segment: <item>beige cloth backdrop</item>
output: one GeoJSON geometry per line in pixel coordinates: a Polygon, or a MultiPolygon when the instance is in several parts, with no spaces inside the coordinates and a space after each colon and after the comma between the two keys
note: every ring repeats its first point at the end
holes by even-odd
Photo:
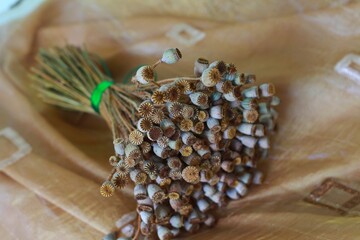
{"type": "MultiPolygon", "coordinates": [[[[246,198],[232,203],[224,210],[216,228],[203,230],[190,239],[290,239],[352,240],[360,239],[358,195],[360,188],[359,160],[360,156],[360,83],[339,74],[334,70],[334,65],[348,53],[360,54],[360,1],[300,0],[213,1],[167,0],[48,1],[26,18],[0,28],[0,129],[10,127],[30,144],[32,151],[14,163],[0,169],[0,239],[99,239],[114,228],[116,219],[135,208],[130,188],[109,199],[102,198],[97,188],[109,172],[108,157],[112,152],[111,135],[107,127],[99,117],[67,111],[43,104],[32,90],[26,71],[33,62],[34,55],[39,48],[68,44],[83,45],[106,59],[116,79],[120,81],[129,70],[141,63],[153,62],[165,48],[176,46],[183,51],[183,60],[175,66],[160,66],[160,77],[192,74],[192,64],[197,57],[205,57],[212,60],[219,58],[236,64],[241,71],[256,73],[259,82],[273,82],[282,101],[279,111],[280,115],[278,132],[273,138],[270,158],[260,164],[267,177],[263,186],[253,187],[246,198]],[[330,176],[347,187],[330,189],[324,202],[337,209],[355,195],[353,206],[345,209],[341,215],[339,211],[305,202],[304,198],[330,176]],[[174,26],[185,22],[206,36],[194,45],[186,45],[166,35],[174,26]],[[356,192],[349,193],[348,186],[356,192]]],[[[0,166],[17,148],[7,138],[0,136],[0,166]]]]}

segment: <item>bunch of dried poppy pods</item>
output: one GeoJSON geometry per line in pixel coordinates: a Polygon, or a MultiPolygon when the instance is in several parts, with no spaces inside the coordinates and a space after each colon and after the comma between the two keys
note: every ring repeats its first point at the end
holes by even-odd
{"type": "MultiPolygon", "coordinates": [[[[115,139],[114,146],[116,155],[110,158],[110,163],[114,168],[111,178],[103,184],[100,190],[102,195],[106,197],[111,196],[116,188],[121,188],[131,181],[134,185],[134,196],[138,204],[137,211],[139,215],[138,226],[127,225],[123,233],[126,238],[137,237],[136,226],[144,237],[157,237],[162,240],[174,238],[183,232],[196,232],[202,226],[214,226],[216,219],[213,213],[217,208],[225,206],[231,200],[239,199],[245,196],[251,184],[261,184],[264,176],[257,168],[257,161],[266,157],[270,146],[269,135],[275,128],[278,115],[273,107],[279,104],[279,98],[275,96],[274,84],[265,83],[258,86],[254,84],[256,76],[240,73],[233,64],[229,64],[222,61],[215,61],[210,64],[206,59],[199,58],[195,63],[194,69],[195,77],[170,79],[156,82],[159,87],[153,92],[150,98],[142,102],[138,107],[138,119],[135,130],[130,133],[127,139],[115,139]]],[[[175,63],[182,57],[179,49],[168,49],[156,64],[139,68],[134,78],[138,84],[154,84],[155,68],[161,62],[169,64],[175,63]]]]}

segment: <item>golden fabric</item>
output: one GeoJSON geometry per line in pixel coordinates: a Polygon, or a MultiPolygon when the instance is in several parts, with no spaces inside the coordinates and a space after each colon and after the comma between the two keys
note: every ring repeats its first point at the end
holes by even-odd
{"type": "MultiPolygon", "coordinates": [[[[141,63],[152,63],[167,47],[179,47],[184,55],[180,64],[160,67],[160,77],[192,74],[194,60],[201,56],[212,60],[220,58],[236,64],[241,71],[255,73],[259,82],[273,82],[281,99],[278,133],[273,136],[270,158],[260,164],[267,177],[264,185],[252,187],[250,193],[244,199],[233,202],[222,212],[218,225],[189,237],[193,239],[316,239],[331,240],[360,239],[359,212],[357,205],[344,213],[305,202],[304,198],[330,176],[337,179],[346,186],[360,191],[358,163],[360,152],[360,83],[338,74],[334,69],[335,64],[348,53],[358,53],[360,48],[360,3],[356,1],[305,0],[299,1],[244,1],[226,1],[150,0],[90,1],[48,1],[26,18],[0,27],[0,129],[10,127],[19,133],[32,147],[32,152],[2,170],[0,174],[0,239],[99,239],[114,228],[117,219],[134,209],[135,205],[130,187],[109,199],[101,198],[98,187],[109,172],[108,156],[113,153],[111,135],[104,122],[98,117],[64,110],[46,105],[37,98],[27,74],[38,48],[69,44],[83,45],[106,59],[115,78],[120,81],[129,70],[141,63]],[[192,46],[184,45],[166,35],[173,26],[184,22],[206,34],[204,38],[192,46]]],[[[8,140],[0,135],[0,161],[15,152],[17,148],[8,140]]],[[[352,195],[333,188],[330,198],[325,200],[336,205],[348,201],[352,195]]]]}

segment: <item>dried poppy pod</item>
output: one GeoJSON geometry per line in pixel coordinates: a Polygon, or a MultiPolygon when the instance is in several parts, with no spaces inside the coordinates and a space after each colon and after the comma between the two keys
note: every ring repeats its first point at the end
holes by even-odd
{"type": "Polygon", "coordinates": [[[190,131],[193,127],[193,121],[189,119],[185,119],[181,120],[181,121],[179,125],[180,130],[184,132],[186,132],[190,131]]]}
{"type": "Polygon", "coordinates": [[[156,178],[158,174],[158,169],[156,164],[152,161],[146,161],[145,163],[144,161],[143,168],[144,172],[147,173],[151,180],[152,178],[152,180],[156,179],[156,178]]]}
{"type": "Polygon", "coordinates": [[[105,181],[100,188],[100,192],[102,196],[107,197],[109,197],[113,195],[115,191],[115,187],[111,181],[105,181]]]}
{"type": "Polygon", "coordinates": [[[150,117],[153,113],[155,109],[153,105],[150,101],[145,101],[141,103],[138,108],[138,113],[139,113],[141,117],[150,117]]]}
{"type": "Polygon", "coordinates": [[[186,164],[191,166],[195,166],[199,165],[201,161],[201,157],[196,153],[192,153],[190,156],[184,157],[182,159],[186,164]]]}
{"type": "Polygon", "coordinates": [[[257,118],[258,120],[259,115],[257,111],[253,109],[249,109],[251,110],[244,110],[243,113],[243,117],[244,121],[248,123],[252,123],[256,122],[257,118]]]}
{"type": "Polygon", "coordinates": [[[204,123],[199,121],[200,122],[198,122],[193,126],[192,131],[193,132],[197,134],[200,134],[204,131],[205,127],[204,123]]]}
{"type": "Polygon", "coordinates": [[[211,117],[207,119],[206,124],[209,129],[210,129],[211,133],[216,133],[220,131],[221,129],[221,128],[219,120],[211,117]]]}
{"type": "Polygon", "coordinates": [[[143,154],[149,153],[151,150],[151,144],[148,142],[143,142],[140,146],[141,150],[143,154]]]}
{"type": "Polygon", "coordinates": [[[197,139],[195,135],[190,132],[185,132],[181,133],[181,139],[184,144],[189,145],[193,145],[196,141],[197,139]]]}
{"type": "Polygon", "coordinates": [[[211,152],[209,147],[206,147],[202,148],[196,151],[202,159],[209,159],[211,156],[211,152]]]}
{"type": "Polygon", "coordinates": [[[177,102],[179,100],[181,93],[181,92],[177,86],[172,86],[168,88],[165,92],[165,101],[168,102],[177,102]]]}
{"type": "Polygon", "coordinates": [[[198,211],[195,209],[193,209],[190,214],[188,218],[188,221],[193,224],[197,224],[201,223],[201,218],[198,211]]]}
{"type": "Polygon", "coordinates": [[[167,166],[168,164],[169,168],[174,169],[181,169],[182,165],[182,164],[181,160],[177,157],[169,157],[171,158],[167,158],[167,166]]]}
{"type": "Polygon", "coordinates": [[[220,60],[219,60],[217,61],[212,62],[209,66],[209,68],[217,68],[222,76],[227,70],[227,67],[225,62],[220,60]]]}
{"type": "Polygon", "coordinates": [[[199,180],[199,171],[197,167],[193,166],[188,166],[182,170],[182,176],[185,181],[189,183],[197,183],[199,180]]]}
{"type": "Polygon", "coordinates": [[[169,113],[172,119],[173,118],[180,117],[182,113],[182,109],[183,105],[181,103],[177,102],[171,102],[173,103],[168,103],[166,104],[167,110],[169,113]]]}
{"type": "Polygon", "coordinates": [[[194,73],[196,77],[200,77],[205,69],[207,69],[209,65],[209,61],[203,58],[199,58],[195,61],[194,68],[194,73]]]}
{"type": "Polygon", "coordinates": [[[247,83],[246,82],[245,75],[243,73],[239,74],[240,73],[236,74],[236,75],[233,81],[233,84],[237,86],[241,86],[247,83]]]}
{"type": "Polygon", "coordinates": [[[169,240],[173,238],[173,235],[171,231],[166,227],[160,225],[156,225],[156,229],[158,238],[161,240],[169,240]]]}
{"type": "Polygon", "coordinates": [[[159,127],[155,126],[151,128],[147,133],[147,138],[152,141],[156,141],[163,136],[163,130],[159,127]]]}
{"type": "Polygon", "coordinates": [[[258,104],[258,111],[261,115],[270,114],[271,114],[270,112],[270,108],[269,104],[265,102],[262,102],[258,104]]]}
{"type": "Polygon", "coordinates": [[[144,137],[143,132],[142,134],[139,130],[136,130],[132,131],[129,135],[129,142],[135,145],[139,145],[143,143],[144,139],[144,137]]]}
{"type": "Polygon", "coordinates": [[[236,135],[236,133],[237,129],[233,126],[231,126],[226,129],[225,130],[223,133],[223,138],[226,139],[233,139],[236,135]]]}
{"type": "Polygon", "coordinates": [[[152,200],[148,197],[144,199],[139,199],[137,200],[138,208],[137,206],[138,211],[144,211],[153,212],[153,208],[154,202],[153,204],[152,200]]]}
{"type": "Polygon", "coordinates": [[[120,188],[120,189],[126,186],[128,182],[128,175],[118,174],[120,173],[115,173],[112,178],[111,181],[116,188],[120,188]]]}
{"type": "Polygon", "coordinates": [[[169,174],[170,179],[175,181],[176,180],[180,180],[182,179],[181,170],[179,169],[172,169],[170,170],[168,176],[169,174]]]}
{"type": "Polygon", "coordinates": [[[182,191],[180,182],[178,181],[173,181],[170,186],[169,188],[168,195],[169,199],[171,199],[175,200],[180,198],[181,192],[182,191]]]}
{"type": "Polygon", "coordinates": [[[164,51],[164,52],[161,59],[161,62],[168,64],[173,64],[179,61],[182,57],[182,55],[179,49],[177,48],[171,48],[164,51]]]}
{"type": "Polygon", "coordinates": [[[207,87],[211,87],[217,85],[215,84],[221,81],[221,75],[218,69],[216,68],[210,68],[210,67],[203,71],[203,72],[201,76],[201,82],[207,87]]]}
{"type": "Polygon", "coordinates": [[[155,144],[157,143],[153,144],[153,151],[156,155],[157,156],[163,159],[164,159],[168,157],[168,153],[169,153],[166,149],[166,148],[161,147],[157,144],[155,144]]]}
{"type": "Polygon", "coordinates": [[[176,127],[174,123],[169,119],[165,119],[161,121],[160,126],[163,131],[164,135],[168,137],[170,137],[175,133],[176,129],[176,127]]]}
{"type": "Polygon", "coordinates": [[[161,203],[166,197],[166,195],[160,187],[156,184],[149,184],[147,187],[148,196],[149,196],[151,200],[155,203],[161,203]]]}
{"type": "Polygon", "coordinates": [[[218,92],[226,94],[227,93],[232,92],[233,88],[233,86],[231,82],[232,81],[221,81],[217,83],[215,87],[218,92]]]}
{"type": "Polygon", "coordinates": [[[256,124],[255,127],[256,125],[255,132],[255,136],[259,137],[263,137],[265,134],[265,130],[264,125],[260,124],[256,124]]]}
{"type": "Polygon", "coordinates": [[[153,126],[153,125],[152,121],[148,118],[140,118],[137,123],[137,129],[142,132],[145,133],[143,132],[148,132],[153,126]]]}
{"type": "Polygon", "coordinates": [[[183,145],[180,149],[179,151],[182,156],[186,157],[191,155],[193,151],[192,147],[187,145],[183,145]]]}
{"type": "Polygon", "coordinates": [[[168,224],[170,219],[171,215],[172,212],[170,207],[164,204],[157,204],[155,208],[155,219],[157,224],[159,224],[163,225],[168,224]]]}
{"type": "Polygon", "coordinates": [[[247,123],[244,123],[240,124],[237,128],[238,131],[243,134],[252,136],[255,135],[256,126],[255,124],[247,123]]]}
{"type": "Polygon", "coordinates": [[[203,110],[201,110],[200,112],[199,110],[198,116],[199,117],[197,117],[200,122],[206,122],[209,118],[209,113],[207,111],[203,110]]]}
{"type": "Polygon", "coordinates": [[[171,178],[167,177],[162,177],[159,175],[156,179],[156,183],[161,187],[163,187],[171,184],[172,181],[171,178]]]}
{"type": "Polygon", "coordinates": [[[255,108],[259,105],[257,105],[257,100],[253,98],[246,98],[240,102],[240,106],[244,109],[248,110],[253,109],[257,109],[255,108]]]}
{"type": "Polygon", "coordinates": [[[135,184],[134,191],[134,196],[136,200],[143,200],[147,198],[148,197],[147,195],[147,191],[145,185],[141,184],[137,184],[136,186],[135,184]]]}
{"type": "Polygon", "coordinates": [[[226,196],[231,199],[234,200],[240,199],[240,196],[236,190],[237,189],[231,188],[230,188],[226,190],[226,196]]]}
{"type": "Polygon", "coordinates": [[[269,138],[267,137],[263,137],[259,139],[258,142],[259,147],[263,149],[269,149],[270,147],[269,138]]]}
{"type": "Polygon", "coordinates": [[[259,88],[257,86],[254,86],[247,88],[242,91],[242,95],[246,98],[259,98],[260,94],[259,93],[259,88]]]}
{"type": "Polygon", "coordinates": [[[243,135],[239,135],[235,137],[239,140],[240,140],[243,145],[250,148],[254,148],[258,140],[255,137],[243,135]]]}
{"type": "Polygon", "coordinates": [[[138,146],[133,144],[127,144],[125,148],[125,153],[126,157],[136,159],[140,159],[142,155],[140,150],[138,146]]]}
{"type": "Polygon", "coordinates": [[[223,95],[226,100],[230,102],[234,102],[238,100],[233,91],[229,91],[231,92],[225,93],[223,95]]]}
{"type": "Polygon", "coordinates": [[[144,211],[140,211],[140,213],[139,214],[142,221],[143,222],[146,224],[152,224],[154,221],[154,217],[155,217],[153,213],[152,212],[144,211]]]}
{"type": "Polygon", "coordinates": [[[183,105],[182,112],[182,117],[186,119],[189,119],[193,117],[195,113],[195,111],[193,107],[189,105],[183,105]]]}
{"type": "Polygon", "coordinates": [[[132,169],[134,170],[130,171],[130,177],[132,181],[136,184],[142,184],[146,183],[147,179],[147,174],[138,169],[132,169]]]}
{"type": "Polygon", "coordinates": [[[142,84],[147,84],[154,81],[155,79],[155,73],[154,69],[150,66],[146,65],[147,66],[143,66],[138,69],[135,76],[137,81],[142,84]]]}
{"type": "Polygon", "coordinates": [[[183,216],[182,216],[179,214],[174,214],[170,219],[169,221],[172,227],[176,228],[180,228],[183,227],[184,222],[183,221],[183,216]]]}
{"type": "Polygon", "coordinates": [[[153,103],[159,105],[157,104],[161,104],[165,103],[165,98],[166,100],[165,93],[165,92],[157,90],[155,90],[152,95],[151,98],[151,99],[153,103]]]}
{"type": "Polygon", "coordinates": [[[221,164],[221,168],[225,171],[229,173],[234,171],[234,163],[231,161],[223,161],[221,164]]]}
{"type": "Polygon", "coordinates": [[[208,104],[208,95],[205,94],[201,92],[196,92],[189,95],[189,96],[192,103],[197,106],[204,106],[208,104]]]}
{"type": "Polygon", "coordinates": [[[157,141],[158,146],[162,147],[160,148],[165,148],[167,147],[170,140],[168,137],[164,136],[160,137],[157,141]]]}
{"type": "Polygon", "coordinates": [[[125,148],[124,139],[120,138],[118,138],[113,141],[115,153],[120,156],[123,156],[125,153],[125,148]]]}
{"type": "Polygon", "coordinates": [[[188,92],[190,89],[190,85],[188,81],[184,79],[180,79],[182,78],[179,79],[175,81],[175,86],[179,89],[181,94],[188,92]]]}
{"type": "Polygon", "coordinates": [[[218,119],[222,119],[223,117],[223,108],[222,110],[223,106],[221,105],[217,105],[212,107],[211,106],[209,113],[212,118],[218,119]]]}
{"type": "Polygon", "coordinates": [[[150,118],[152,122],[156,124],[160,124],[160,122],[164,119],[165,115],[164,115],[163,111],[162,111],[159,109],[155,109],[151,115],[150,118]]]}
{"type": "Polygon", "coordinates": [[[275,93],[275,86],[273,84],[269,83],[264,83],[266,84],[261,84],[259,87],[261,94],[262,97],[270,97],[274,95],[275,93]]]}
{"type": "Polygon", "coordinates": [[[118,163],[120,159],[115,156],[111,156],[109,159],[109,162],[111,166],[116,166],[118,163]]]}
{"type": "Polygon", "coordinates": [[[121,175],[124,176],[128,175],[129,171],[129,167],[127,163],[123,160],[121,160],[121,162],[120,160],[116,166],[116,172],[121,175]]]}

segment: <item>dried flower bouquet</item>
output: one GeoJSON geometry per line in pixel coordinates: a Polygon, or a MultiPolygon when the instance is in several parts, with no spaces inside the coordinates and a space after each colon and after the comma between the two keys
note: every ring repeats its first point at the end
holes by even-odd
{"type": "MultiPolygon", "coordinates": [[[[132,84],[114,83],[101,60],[96,56],[74,46],[40,51],[37,67],[32,69],[32,76],[40,96],[45,102],[70,109],[92,113],[99,113],[106,121],[112,130],[115,154],[108,159],[113,169],[107,180],[102,184],[100,191],[103,196],[110,197],[117,188],[122,188],[130,182],[134,183],[134,197],[137,202],[137,220],[123,227],[121,232],[123,236],[118,239],[157,238],[162,240],[174,238],[183,232],[196,232],[202,226],[212,227],[216,221],[214,211],[220,207],[226,206],[229,200],[236,200],[245,196],[251,184],[261,184],[264,176],[257,168],[258,160],[266,158],[270,144],[268,135],[274,131],[278,114],[273,107],[280,103],[273,85],[268,83],[255,86],[255,76],[240,73],[234,65],[220,61],[209,62],[202,58],[196,59],[194,67],[194,77],[179,77],[155,81],[156,67],[160,64],[174,64],[183,57],[178,49],[169,49],[164,52],[162,58],[154,64],[140,67],[132,78],[132,84]]],[[[106,239],[115,239],[120,233],[107,235],[106,239]]]]}

